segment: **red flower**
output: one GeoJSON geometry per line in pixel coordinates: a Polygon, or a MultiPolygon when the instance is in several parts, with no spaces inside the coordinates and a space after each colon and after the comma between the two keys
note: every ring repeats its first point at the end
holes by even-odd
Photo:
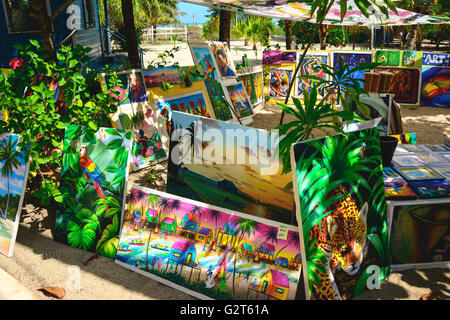
{"type": "Polygon", "coordinates": [[[308,32],[305,34],[308,36],[311,34],[308,32]]]}
{"type": "Polygon", "coordinates": [[[16,57],[10,61],[9,65],[14,71],[17,68],[21,67],[23,64],[24,60],[25,59],[16,57]]]}

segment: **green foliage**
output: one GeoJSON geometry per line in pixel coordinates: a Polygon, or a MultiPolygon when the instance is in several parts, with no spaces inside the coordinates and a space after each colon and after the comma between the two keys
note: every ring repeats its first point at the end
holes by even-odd
{"type": "Polygon", "coordinates": [[[314,137],[313,130],[319,130],[327,135],[331,135],[330,129],[340,133],[345,134],[341,128],[337,117],[341,117],[345,121],[355,121],[353,120],[364,121],[355,113],[348,110],[336,111],[330,103],[325,102],[326,100],[317,101],[318,90],[315,83],[309,93],[305,91],[303,105],[300,99],[292,98],[295,108],[283,103],[278,103],[282,110],[294,116],[296,120],[278,126],[280,136],[286,135],[280,142],[279,147],[280,154],[283,165],[283,173],[287,173],[291,171],[290,158],[290,151],[291,145],[297,142],[307,140],[311,137],[314,137]]]}
{"type": "MultiPolygon", "coordinates": [[[[51,61],[47,58],[44,50],[37,41],[31,40],[29,45],[17,45],[18,58],[23,60],[23,64],[9,72],[6,80],[0,72],[0,82],[5,84],[0,87],[0,107],[2,111],[8,110],[9,118],[1,129],[6,132],[16,133],[22,137],[19,147],[26,152],[26,158],[30,155],[32,160],[30,168],[31,180],[30,185],[36,188],[33,193],[36,197],[40,198],[43,205],[48,206],[53,199],[58,202],[62,201],[55,174],[56,169],[63,166],[61,154],[63,150],[72,150],[64,156],[65,169],[79,170],[75,165],[77,160],[73,146],[63,144],[64,130],[67,124],[75,124],[87,127],[84,132],[85,139],[90,140],[95,139],[93,133],[100,125],[109,123],[109,114],[116,112],[117,108],[117,101],[110,95],[102,92],[98,83],[98,73],[85,67],[89,59],[87,54],[91,49],[78,46],[74,49],[70,46],[62,46],[57,53],[57,62],[51,61]],[[58,84],[63,93],[57,97],[54,84],[58,84]]],[[[121,84],[115,75],[109,81],[114,85],[121,84]]],[[[75,130],[65,133],[74,136],[83,134],[75,130]]]]}

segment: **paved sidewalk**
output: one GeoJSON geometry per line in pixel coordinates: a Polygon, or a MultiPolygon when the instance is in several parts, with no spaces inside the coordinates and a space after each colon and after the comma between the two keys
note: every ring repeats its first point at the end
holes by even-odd
{"type": "Polygon", "coordinates": [[[32,292],[13,277],[6,272],[0,268],[0,300],[36,300],[37,298],[32,292]]]}

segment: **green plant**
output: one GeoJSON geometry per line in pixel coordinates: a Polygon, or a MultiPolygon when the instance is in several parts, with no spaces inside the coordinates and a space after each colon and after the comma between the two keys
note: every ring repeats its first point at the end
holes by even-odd
{"type": "Polygon", "coordinates": [[[325,100],[332,95],[336,94],[337,103],[341,103],[344,110],[348,110],[348,104],[346,103],[345,94],[355,101],[358,108],[365,116],[369,117],[369,112],[368,108],[360,103],[359,98],[360,94],[367,94],[367,91],[362,88],[361,84],[364,80],[355,78],[358,72],[365,71],[369,71],[380,65],[380,63],[374,63],[370,62],[361,64],[355,67],[343,63],[342,57],[339,56],[339,60],[337,68],[327,65],[321,65],[316,67],[315,69],[321,69],[326,76],[322,78],[316,76],[306,75],[300,75],[299,78],[317,81],[316,83],[318,87],[323,87],[328,92],[324,99],[325,100]]]}
{"type": "MultiPolygon", "coordinates": [[[[102,92],[98,82],[98,73],[85,67],[89,59],[87,54],[91,49],[79,46],[73,49],[70,45],[61,47],[57,53],[57,61],[51,61],[46,55],[39,42],[31,40],[29,45],[17,45],[18,56],[14,59],[21,62],[15,65],[6,78],[0,72],[0,83],[4,83],[0,88],[0,110],[9,112],[9,118],[7,122],[2,122],[1,131],[19,134],[22,138],[19,147],[24,151],[27,158],[31,156],[30,170],[32,194],[41,200],[42,206],[55,205],[54,201],[62,203],[62,197],[58,187],[58,171],[62,164],[63,141],[66,124],[78,124],[94,131],[100,126],[109,124],[109,114],[116,112],[118,101],[111,95],[102,92]],[[61,89],[59,96],[55,88],[61,89]]],[[[109,79],[110,88],[121,86],[116,74],[109,79]]],[[[111,93],[119,94],[116,90],[112,88],[111,93]]]]}
{"type": "Polygon", "coordinates": [[[348,110],[338,111],[333,108],[332,104],[326,102],[326,100],[317,101],[318,91],[318,87],[315,83],[311,88],[310,92],[305,91],[303,105],[300,99],[292,98],[295,108],[283,103],[278,103],[282,110],[294,116],[296,120],[277,126],[280,136],[285,135],[280,142],[279,147],[280,156],[283,164],[283,173],[287,173],[291,171],[290,156],[290,151],[291,145],[297,142],[307,140],[314,137],[313,130],[319,130],[327,135],[331,135],[330,129],[338,133],[345,134],[341,127],[340,123],[337,117],[341,117],[345,121],[364,121],[355,113],[348,110]]]}

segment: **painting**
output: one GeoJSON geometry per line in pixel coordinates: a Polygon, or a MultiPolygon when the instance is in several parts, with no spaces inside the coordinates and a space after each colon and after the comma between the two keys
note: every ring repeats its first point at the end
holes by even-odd
{"type": "Polygon", "coordinates": [[[399,66],[401,62],[401,51],[397,50],[377,50],[376,53],[376,60],[374,61],[384,65],[395,66],[399,66]]]}
{"type": "Polygon", "coordinates": [[[154,101],[156,112],[160,115],[164,117],[166,125],[166,129],[167,133],[171,132],[171,127],[172,112],[177,111],[184,112],[197,115],[201,115],[207,117],[211,117],[211,107],[207,104],[205,95],[203,91],[199,90],[198,91],[194,91],[183,94],[176,95],[159,98],[154,101]]]}
{"type": "Polygon", "coordinates": [[[0,135],[0,168],[1,172],[0,181],[0,253],[8,257],[13,256],[15,242],[20,220],[20,215],[25,192],[29,166],[29,162],[25,155],[24,150],[20,150],[19,146],[20,136],[14,134],[4,133],[0,135]]]}
{"type": "Polygon", "coordinates": [[[403,154],[399,155],[395,154],[392,160],[392,162],[396,167],[407,166],[423,166],[424,163],[415,155],[409,153],[407,154],[403,154]]]}
{"type": "Polygon", "coordinates": [[[253,115],[253,111],[246,91],[242,82],[226,86],[226,93],[231,104],[234,110],[236,117],[240,119],[251,116],[253,115]]]}
{"type": "Polygon", "coordinates": [[[402,64],[403,66],[414,67],[421,67],[422,65],[422,56],[423,58],[422,52],[414,50],[405,50],[403,51],[402,64]]]}
{"type": "Polygon", "coordinates": [[[416,133],[403,133],[405,134],[390,135],[397,138],[399,144],[416,144],[417,142],[416,137],[416,133]]]}
{"type": "Polygon", "coordinates": [[[450,179],[450,165],[448,162],[445,164],[431,164],[430,166],[434,171],[438,173],[447,180],[449,181],[450,179]]]}
{"type": "Polygon", "coordinates": [[[414,192],[408,185],[405,181],[397,181],[395,182],[385,182],[384,186],[385,190],[385,196],[387,200],[408,200],[415,199],[418,197],[417,196],[414,192]]]}
{"type": "Polygon", "coordinates": [[[293,71],[291,68],[271,68],[270,71],[269,95],[270,98],[281,99],[286,98],[288,89],[289,89],[289,85],[292,79],[293,71]]]}
{"type": "Polygon", "coordinates": [[[263,62],[261,63],[268,65],[280,65],[284,63],[295,63],[297,58],[297,54],[296,51],[272,51],[268,50],[270,51],[263,51],[263,62]]]}
{"type": "Polygon", "coordinates": [[[127,109],[123,108],[111,117],[111,121],[114,127],[121,129],[133,130],[133,144],[131,154],[131,166],[134,171],[148,167],[152,164],[160,162],[167,159],[168,151],[165,143],[162,142],[162,132],[159,130],[160,126],[151,107],[148,105],[146,106],[140,106],[134,110],[130,108],[127,109]]]}
{"type": "Polygon", "coordinates": [[[380,272],[377,279],[382,282],[390,271],[385,195],[381,158],[379,133],[377,127],[359,131],[349,132],[346,136],[338,135],[292,144],[291,155],[292,170],[297,217],[299,224],[303,262],[302,266],[307,298],[322,300],[351,299],[366,291],[369,272],[375,266],[380,272]]]}
{"type": "Polygon", "coordinates": [[[446,67],[450,67],[450,54],[436,53],[423,52],[422,65],[425,66],[433,66],[446,67]]]}
{"type": "Polygon", "coordinates": [[[190,49],[192,54],[193,60],[196,65],[201,65],[203,69],[203,72],[206,76],[205,83],[208,94],[213,107],[216,119],[225,121],[233,119],[233,116],[231,111],[231,107],[225,97],[218,73],[216,69],[207,43],[201,42],[189,42],[190,49]]]}
{"type": "Polygon", "coordinates": [[[54,232],[54,240],[74,247],[110,258],[114,258],[118,247],[120,226],[125,198],[126,186],[128,175],[130,152],[132,141],[132,131],[128,130],[111,128],[99,128],[96,132],[92,128],[73,125],[67,125],[65,132],[60,181],[60,190],[64,196],[56,213],[56,222],[54,232]]]}
{"type": "MultiPolygon", "coordinates": [[[[329,54],[324,52],[317,52],[315,53],[310,53],[305,55],[300,71],[300,75],[309,75],[324,79],[328,79],[324,72],[321,68],[321,65],[329,65],[329,54]]],[[[318,81],[316,80],[305,79],[297,78],[296,83],[296,96],[303,99],[303,94],[305,91],[309,93],[312,86],[315,84],[317,85],[318,81]]],[[[322,98],[326,96],[325,88],[322,86],[318,88],[318,98],[322,98]]]]}
{"type": "Polygon", "coordinates": [[[409,184],[413,190],[417,193],[420,198],[425,199],[442,198],[446,198],[450,197],[450,185],[448,181],[440,179],[442,180],[413,181],[412,180],[409,184]]]}
{"type": "Polygon", "coordinates": [[[438,154],[439,153],[418,153],[413,155],[418,158],[422,163],[428,165],[444,163],[446,164],[448,163],[446,159],[438,154]]]}
{"type": "Polygon", "coordinates": [[[425,144],[421,146],[425,147],[428,150],[432,152],[441,153],[446,153],[450,151],[450,148],[444,144],[425,144]]]}
{"type": "Polygon", "coordinates": [[[293,300],[299,286],[301,263],[298,231],[295,226],[281,225],[273,221],[256,217],[138,186],[133,186],[122,229],[116,263],[130,269],[201,299],[240,300],[272,299],[285,300],[293,300]]]}
{"type": "Polygon", "coordinates": [[[289,174],[282,174],[282,164],[278,157],[278,148],[279,138],[268,131],[182,113],[174,111],[173,116],[174,132],[171,142],[168,167],[167,186],[167,192],[198,201],[284,223],[294,224],[293,216],[294,200],[292,190],[288,188],[291,178],[289,174]]]}
{"type": "Polygon", "coordinates": [[[443,68],[437,67],[423,66],[422,69],[421,87],[420,102],[420,106],[438,107],[442,107],[446,108],[450,107],[450,68],[443,68]]]}
{"type": "Polygon", "coordinates": [[[248,95],[251,102],[252,106],[259,104],[264,101],[264,89],[263,76],[263,72],[262,68],[258,68],[254,67],[255,68],[248,68],[244,70],[238,70],[238,78],[240,82],[242,82],[248,95]]]}
{"type": "Polygon", "coordinates": [[[443,177],[438,174],[431,169],[431,168],[424,166],[419,167],[411,166],[409,167],[395,167],[395,168],[405,179],[409,181],[416,180],[428,180],[443,179],[443,177]]]}
{"type": "Polygon", "coordinates": [[[411,68],[375,68],[374,71],[377,72],[388,72],[393,73],[393,76],[389,92],[390,93],[394,94],[394,101],[400,104],[404,104],[417,105],[419,102],[420,73],[419,69],[411,68]]]}
{"type": "Polygon", "coordinates": [[[195,65],[197,66],[182,67],[178,67],[178,71],[181,84],[181,87],[184,88],[188,87],[192,87],[193,83],[193,82],[202,81],[206,78],[205,77],[203,73],[203,69],[201,65],[195,65]]]}
{"type": "Polygon", "coordinates": [[[146,88],[159,87],[165,82],[171,84],[177,84],[181,83],[180,74],[179,76],[178,68],[174,66],[167,67],[161,67],[150,69],[146,69],[142,70],[144,79],[145,81],[146,88]]]}
{"type": "Polygon", "coordinates": [[[214,62],[219,74],[222,79],[230,79],[234,80],[236,76],[236,71],[227,42],[212,42],[209,44],[214,58],[214,62]]]}
{"type": "Polygon", "coordinates": [[[100,74],[100,82],[104,92],[108,92],[111,96],[115,97],[118,102],[118,107],[125,106],[131,104],[143,104],[148,103],[148,98],[142,70],[129,70],[131,71],[118,72],[117,75],[121,83],[117,86],[111,87],[109,81],[112,76],[104,73],[100,74]]]}
{"type": "Polygon", "coordinates": [[[398,206],[393,207],[391,220],[390,250],[393,270],[412,268],[416,269],[422,267],[443,264],[447,264],[450,260],[450,203],[444,203],[432,204],[428,203],[415,204],[398,206]]]}
{"type": "Polygon", "coordinates": [[[387,182],[391,182],[404,181],[402,177],[391,167],[385,167],[384,165],[383,170],[383,178],[385,183],[387,182]]]}
{"type": "MultiPolygon", "coordinates": [[[[333,52],[332,56],[333,58],[332,62],[335,69],[339,71],[339,58],[342,58],[343,64],[348,65],[352,67],[356,67],[363,63],[372,62],[372,52],[333,52]]],[[[364,79],[363,75],[364,71],[360,70],[352,74],[352,78],[362,80],[364,79]]],[[[361,88],[364,86],[361,80],[361,88]]]]}
{"type": "Polygon", "coordinates": [[[430,151],[423,146],[424,145],[408,144],[404,144],[406,145],[402,145],[401,147],[408,152],[417,153],[429,152],[430,151]]]}

